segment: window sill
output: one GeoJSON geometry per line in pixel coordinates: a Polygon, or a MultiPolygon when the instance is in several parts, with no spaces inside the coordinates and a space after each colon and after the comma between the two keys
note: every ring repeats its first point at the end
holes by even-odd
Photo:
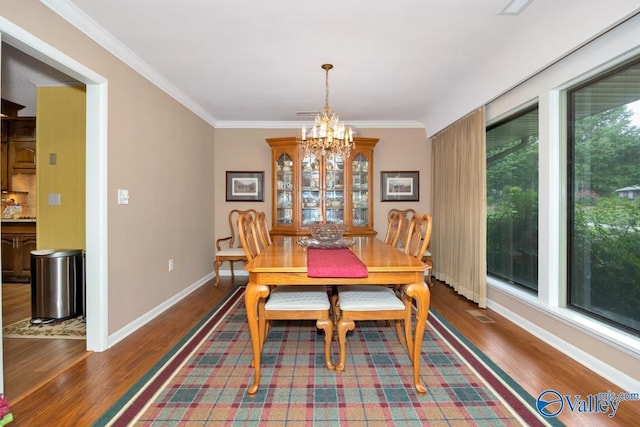
{"type": "MultiPolygon", "coordinates": [[[[640,357],[640,338],[615,328],[612,326],[596,320],[575,311],[561,307],[552,307],[541,303],[536,295],[527,292],[519,289],[511,285],[493,278],[487,277],[487,284],[491,287],[512,297],[527,305],[556,319],[600,341],[613,346],[624,352],[636,357],[640,357]]],[[[552,331],[546,331],[552,333],[552,331]]]]}

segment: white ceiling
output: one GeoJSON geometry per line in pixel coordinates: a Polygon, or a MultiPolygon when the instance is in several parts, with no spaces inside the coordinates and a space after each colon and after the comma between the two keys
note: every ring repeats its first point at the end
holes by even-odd
{"type": "Polygon", "coordinates": [[[431,134],[512,87],[623,19],[640,11],[638,0],[534,0],[518,15],[500,15],[509,0],[334,0],[314,1],[292,0],[40,0],[77,26],[204,118],[219,127],[250,126],[269,122],[279,124],[313,120],[295,113],[320,110],[324,103],[324,71],[319,67],[324,63],[335,64],[329,75],[329,102],[342,120],[356,125],[385,126],[425,126],[431,134]]]}

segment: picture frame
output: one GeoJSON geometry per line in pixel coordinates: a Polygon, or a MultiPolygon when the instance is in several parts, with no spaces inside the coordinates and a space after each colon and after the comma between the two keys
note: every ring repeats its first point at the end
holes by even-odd
{"type": "Polygon", "coordinates": [[[226,201],[263,201],[264,197],[264,171],[226,171],[226,201]]]}
{"type": "Polygon", "coordinates": [[[381,201],[419,201],[419,171],[381,171],[381,201]]]}

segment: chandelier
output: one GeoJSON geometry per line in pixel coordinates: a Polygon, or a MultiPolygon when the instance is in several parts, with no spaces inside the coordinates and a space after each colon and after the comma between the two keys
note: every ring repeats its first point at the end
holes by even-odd
{"type": "Polygon", "coordinates": [[[301,144],[305,152],[305,156],[329,156],[338,157],[344,160],[350,156],[350,151],[356,147],[353,138],[354,131],[351,128],[339,123],[339,118],[331,109],[328,102],[329,92],[328,73],[333,68],[333,64],[324,64],[320,67],[326,71],[325,85],[326,91],[324,109],[315,117],[315,124],[309,129],[302,127],[302,133],[301,144]]]}

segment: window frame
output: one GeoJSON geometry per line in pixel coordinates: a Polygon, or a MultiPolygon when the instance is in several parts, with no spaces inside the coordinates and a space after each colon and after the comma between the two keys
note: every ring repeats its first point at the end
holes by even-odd
{"type": "Polygon", "coordinates": [[[575,170],[574,166],[575,158],[575,128],[576,110],[574,106],[574,97],[577,92],[592,85],[622,72],[634,66],[640,66],[640,56],[635,56],[630,59],[611,66],[569,87],[564,90],[566,122],[565,127],[566,131],[565,146],[566,153],[565,186],[566,196],[565,200],[566,206],[566,216],[565,229],[566,247],[564,261],[566,266],[565,271],[564,297],[563,306],[566,309],[634,336],[640,338],[640,330],[631,327],[597,313],[571,303],[572,293],[572,260],[575,237],[575,205],[576,201],[575,194],[575,170]]]}

